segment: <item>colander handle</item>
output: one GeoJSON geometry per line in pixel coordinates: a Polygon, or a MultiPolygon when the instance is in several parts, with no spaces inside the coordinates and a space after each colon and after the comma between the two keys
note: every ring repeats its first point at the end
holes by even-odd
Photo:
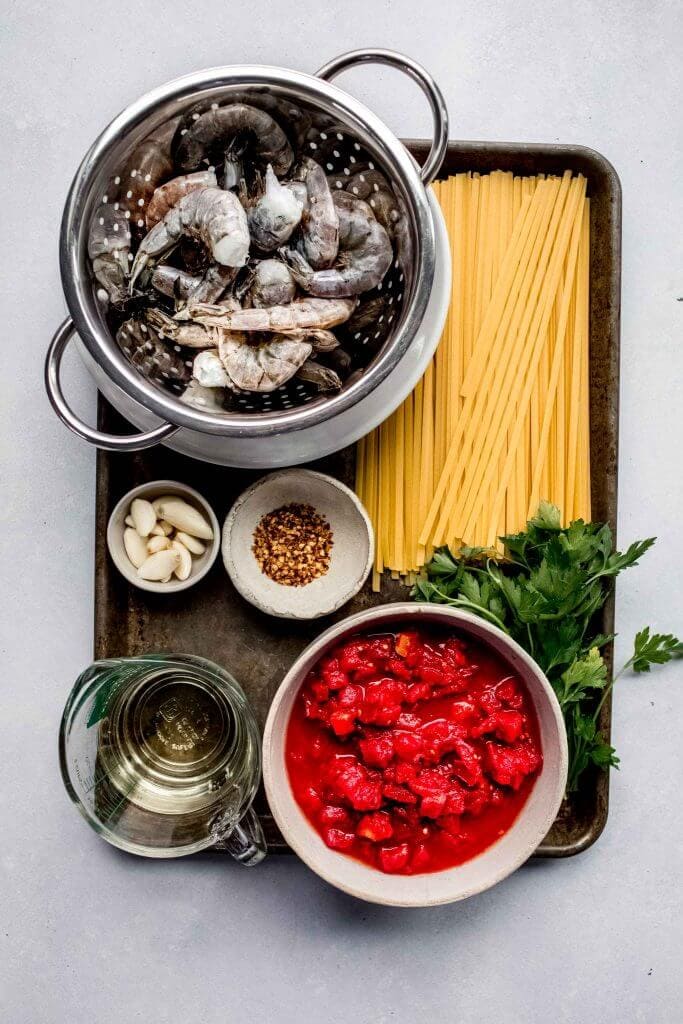
{"type": "Polygon", "coordinates": [[[81,438],[101,449],[119,452],[130,452],[142,450],[161,442],[179,429],[176,425],[168,423],[146,432],[128,436],[120,436],[107,434],[90,427],[78,418],[67,403],[61,387],[60,374],[61,361],[68,342],[75,333],[75,328],[72,320],[69,316],[60,326],[53,337],[47,352],[45,367],[45,387],[52,406],[62,422],[81,438]]]}
{"type": "Polygon", "coordinates": [[[448,143],[448,113],[443,94],[430,74],[419,64],[410,58],[395,51],[379,48],[374,49],[359,49],[342,54],[327,63],[316,72],[317,76],[329,82],[342,72],[356,65],[367,63],[384,64],[395,68],[405,73],[418,84],[427,97],[432,111],[434,126],[433,142],[428,156],[421,170],[421,179],[425,185],[430,184],[438,172],[444,158],[448,143]]]}

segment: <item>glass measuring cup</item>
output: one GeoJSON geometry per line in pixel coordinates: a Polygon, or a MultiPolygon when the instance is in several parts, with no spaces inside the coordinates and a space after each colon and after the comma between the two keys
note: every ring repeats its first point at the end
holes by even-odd
{"type": "Polygon", "coordinates": [[[266,846],[261,825],[251,806],[260,779],[261,755],[259,728],[241,687],[227,672],[206,659],[188,655],[150,655],[93,662],[77,679],[64,710],[59,735],[60,769],[68,794],[91,827],[112,844],[131,853],[156,857],[177,857],[217,845],[245,865],[255,865],[265,856],[266,846]]]}

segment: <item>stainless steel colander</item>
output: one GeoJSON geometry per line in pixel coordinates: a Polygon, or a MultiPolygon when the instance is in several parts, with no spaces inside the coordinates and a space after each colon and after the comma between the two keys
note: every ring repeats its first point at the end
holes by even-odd
{"type": "Polygon", "coordinates": [[[161,87],[130,106],[106,128],[86,156],[72,184],[63,217],[60,248],[62,280],[70,316],[59,328],[49,349],[46,366],[46,390],[59,417],[80,436],[103,449],[134,451],[164,440],[170,447],[209,461],[240,466],[270,466],[297,463],[332,451],[362,435],[394,409],[415,383],[426,352],[437,343],[447,304],[448,249],[436,206],[425,190],[440,166],[447,142],[447,116],[442,96],[429,75],[410,59],[385,50],[363,50],[340,56],[319,70],[317,77],[279,68],[238,66],[199,71],[161,87]],[[91,220],[115,204],[126,210],[133,233],[144,234],[145,189],[133,188],[145,179],[146,167],[134,157],[144,140],[162,135],[214,106],[239,100],[256,106],[291,105],[305,116],[291,129],[299,132],[298,145],[323,165],[333,188],[347,188],[350,177],[377,169],[387,178],[397,198],[400,219],[396,227],[394,263],[378,288],[362,296],[362,309],[371,314],[355,318],[337,332],[349,357],[344,387],[337,395],[323,396],[297,378],[270,394],[241,393],[231,397],[227,408],[203,408],[180,402],[180,385],[160,372],[153,353],[133,363],[118,346],[88,260],[87,241],[91,220]],[[329,81],[341,71],[363,62],[378,62],[400,68],[418,83],[428,97],[434,118],[434,140],[430,154],[421,172],[404,147],[374,114],[329,81]],[[102,393],[130,420],[145,431],[129,437],[106,436],[82,423],[66,405],[58,374],[63,352],[73,333],[79,336],[83,356],[102,393]],[[434,288],[437,264],[438,292],[434,288]]]}

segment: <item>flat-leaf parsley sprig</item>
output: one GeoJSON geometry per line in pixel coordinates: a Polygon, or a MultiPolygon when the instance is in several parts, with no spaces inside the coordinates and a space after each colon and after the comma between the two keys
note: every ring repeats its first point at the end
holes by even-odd
{"type": "Polygon", "coordinates": [[[603,767],[619,765],[615,752],[600,733],[598,725],[600,711],[617,678],[628,668],[640,674],[683,654],[683,646],[674,635],[651,633],[647,626],[635,638],[634,651],[620,672],[609,682],[600,649],[614,637],[596,632],[595,615],[604,606],[617,574],[636,564],[653,544],[656,538],[633,542],[624,553],[615,551],[609,525],[576,520],[563,529],[558,508],[543,501],[535,517],[527,523],[527,530],[501,538],[505,548],[505,559],[494,560],[486,549],[462,547],[456,556],[445,547],[436,550],[412,592],[415,599],[454,606],[473,612],[505,631],[532,655],[548,677],[558,697],[567,729],[570,758],[568,792],[576,790],[580,777],[590,763],[603,767]]]}

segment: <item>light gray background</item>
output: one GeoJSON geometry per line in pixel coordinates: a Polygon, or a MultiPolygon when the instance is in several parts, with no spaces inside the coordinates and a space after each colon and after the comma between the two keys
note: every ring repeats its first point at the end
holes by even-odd
{"type": "MultiPolygon", "coordinates": [[[[197,67],[236,62],[274,63],[310,71],[340,51],[364,45],[395,46],[423,62],[441,83],[450,106],[452,138],[579,142],[602,151],[619,170],[624,192],[622,386],[619,531],[622,542],[656,533],[660,540],[641,566],[621,579],[618,594],[619,661],[638,626],[681,631],[681,327],[683,320],[681,137],[681,3],[672,2],[552,2],[313,0],[133,3],[3,2],[1,135],[2,282],[1,573],[3,580],[0,857],[2,865],[0,1015],[7,1024],[54,1022],[300,1022],[544,1021],[669,1022],[680,1020],[681,980],[681,665],[619,683],[613,734],[624,768],[612,776],[610,821],[600,843],[576,860],[530,864],[494,890],[463,905],[413,912],[374,908],[338,894],[293,859],[272,859],[251,873],[217,858],[152,863],[119,854],[94,837],[68,803],[58,776],[55,733],[70,684],[92,656],[94,453],[59,425],[42,393],[42,362],[48,339],[64,313],[57,263],[58,225],[68,185],[82,155],[101,128],[127,103],[154,86],[197,67]]],[[[343,85],[375,108],[400,135],[426,135],[429,115],[415,87],[386,70],[346,75],[343,85]]],[[[94,414],[94,387],[74,358],[67,360],[70,393],[83,413],[94,414]]]]}

